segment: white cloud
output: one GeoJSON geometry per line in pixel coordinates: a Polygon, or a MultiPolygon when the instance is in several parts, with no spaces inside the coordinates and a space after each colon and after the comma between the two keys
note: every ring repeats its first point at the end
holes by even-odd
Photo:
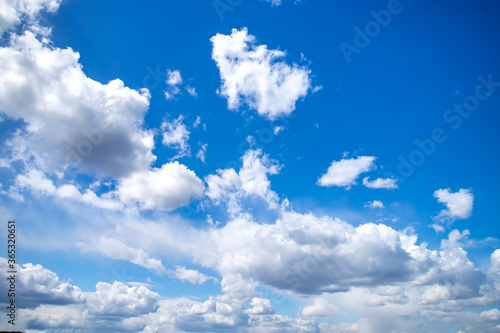
{"type": "Polygon", "coordinates": [[[89,312],[84,306],[78,305],[55,305],[43,304],[33,309],[24,309],[20,311],[22,313],[23,323],[16,322],[16,328],[22,329],[21,328],[25,322],[26,326],[31,328],[35,327],[39,328],[43,328],[49,331],[76,331],[82,328],[87,328],[89,320],[91,319],[89,312]]]}
{"type": "Polygon", "coordinates": [[[463,247],[462,242],[461,244],[460,240],[467,238],[470,234],[469,230],[465,230],[461,232],[455,229],[450,232],[448,236],[448,239],[445,239],[441,240],[441,247],[444,248],[452,248],[463,247]]]}
{"type": "Polygon", "coordinates": [[[201,117],[199,116],[197,116],[195,122],[193,124],[193,128],[197,128],[201,123],[201,117]]]}
{"type": "Polygon", "coordinates": [[[449,189],[440,189],[435,191],[434,195],[438,200],[439,203],[444,203],[447,209],[443,209],[436,217],[437,220],[448,219],[452,220],[459,219],[466,219],[470,217],[472,213],[473,207],[474,197],[471,189],[461,189],[457,192],[453,192],[449,189]]]}
{"type": "MultiPolygon", "coordinates": [[[[37,195],[51,195],[61,200],[70,199],[101,208],[118,210],[123,208],[123,204],[139,204],[141,208],[170,210],[188,203],[192,197],[200,197],[204,189],[202,181],[191,171],[179,164],[166,164],[160,169],[150,167],[157,157],[152,153],[155,146],[153,132],[143,128],[145,115],[149,107],[150,92],[145,88],[138,91],[127,88],[119,78],[105,85],[88,78],[82,70],[78,53],[72,50],[52,47],[49,39],[45,36],[41,42],[33,32],[28,31],[21,35],[13,35],[8,44],[0,49],[0,111],[9,118],[23,120],[25,125],[17,129],[5,143],[9,156],[3,159],[8,166],[20,161],[24,171],[16,175],[14,184],[9,191],[9,195],[18,200],[23,200],[22,190],[28,189],[37,195]],[[112,185],[109,192],[98,195],[92,188],[82,189],[67,177],[75,177],[83,172],[100,179],[110,177],[112,185]],[[143,185],[140,181],[152,181],[155,186],[143,185]]],[[[189,134],[180,117],[164,127],[163,143],[180,149],[178,156],[191,153],[187,141],[189,134]]],[[[173,84],[179,83],[179,75],[171,73],[168,81],[173,84]]],[[[29,5],[37,9],[35,1],[29,5]]]]}
{"type": "Polygon", "coordinates": [[[277,6],[281,5],[282,1],[283,0],[263,0],[266,2],[271,3],[272,6],[277,6]]]}
{"type": "Polygon", "coordinates": [[[315,93],[323,89],[323,86],[321,85],[317,86],[316,86],[312,89],[312,93],[315,93]]]}
{"type": "Polygon", "coordinates": [[[256,145],[256,141],[254,137],[252,135],[248,135],[245,140],[246,140],[246,142],[250,145],[248,146],[252,147],[256,145]]]}
{"type": "Polygon", "coordinates": [[[363,207],[372,208],[372,209],[379,208],[384,208],[384,204],[380,201],[378,200],[375,200],[365,203],[363,207]]]}
{"type": "Polygon", "coordinates": [[[269,299],[262,298],[258,297],[254,297],[251,302],[251,304],[252,308],[245,310],[245,314],[246,313],[253,315],[273,314],[274,310],[269,299]]]}
{"type": "Polygon", "coordinates": [[[267,175],[273,175],[278,174],[280,167],[276,162],[270,159],[268,155],[262,153],[260,149],[255,150],[250,150],[246,152],[242,158],[243,165],[239,173],[243,190],[249,195],[254,195],[265,199],[271,206],[275,206],[278,200],[276,193],[270,190],[271,185],[267,175]]]}
{"type": "Polygon", "coordinates": [[[285,129],[285,127],[283,126],[275,126],[273,130],[274,135],[278,135],[279,133],[285,129]]]}
{"type": "Polygon", "coordinates": [[[165,93],[165,98],[168,100],[172,99],[178,94],[181,92],[179,87],[178,87],[183,81],[179,70],[167,70],[167,80],[164,82],[167,84],[167,88],[164,93],[165,93]]]}
{"type": "Polygon", "coordinates": [[[116,193],[123,202],[128,203],[138,203],[142,209],[159,209],[168,211],[188,204],[192,198],[197,198],[202,196],[204,191],[204,185],[194,172],[190,170],[185,166],[176,162],[166,163],[160,168],[152,168],[154,169],[134,173],[130,177],[123,179],[117,187],[116,193]]]}
{"type": "Polygon", "coordinates": [[[3,0],[0,4],[0,36],[6,31],[10,30],[17,25],[23,20],[26,20],[28,24],[33,24],[37,25],[37,17],[40,12],[45,11],[52,13],[56,12],[62,0],[3,0]]]}
{"type": "Polygon", "coordinates": [[[339,310],[333,305],[329,303],[324,298],[320,297],[316,297],[313,305],[308,306],[304,307],[303,312],[302,310],[302,315],[306,317],[328,317],[330,318],[339,315],[339,310]]]}
{"type": "Polygon", "coordinates": [[[259,114],[272,120],[282,116],[289,115],[295,108],[296,101],[300,98],[305,97],[311,85],[309,77],[310,70],[295,64],[291,65],[276,60],[285,56],[285,52],[278,50],[269,50],[266,45],[255,46],[256,38],[248,34],[248,30],[244,28],[240,30],[233,29],[231,35],[217,34],[211,38],[213,45],[212,58],[216,63],[220,71],[222,85],[218,92],[228,100],[228,109],[237,110],[243,102],[251,108],[257,110],[259,114]]]}
{"type": "Polygon", "coordinates": [[[500,249],[497,249],[492,253],[490,258],[491,262],[491,271],[496,272],[500,272],[500,249]]]}
{"type": "Polygon", "coordinates": [[[186,86],[186,90],[189,94],[190,95],[196,98],[198,95],[195,88],[190,86],[186,86]]]}
{"type": "MultiPolygon", "coordinates": [[[[83,329],[87,331],[110,331],[121,330],[121,320],[146,314],[157,310],[161,297],[144,286],[134,287],[129,287],[119,281],[109,284],[101,282],[97,283],[96,292],[82,292],[80,288],[60,279],[55,273],[41,266],[28,263],[20,267],[16,265],[16,305],[18,313],[24,319],[20,322],[16,322],[16,327],[22,329],[38,327],[49,329],[83,329]],[[107,330],[103,327],[96,328],[101,325],[108,326],[107,330]],[[114,319],[108,322],[111,315],[114,319]]],[[[0,257],[0,266],[4,271],[8,270],[7,259],[0,257]]],[[[3,290],[8,290],[8,279],[1,279],[0,284],[3,290]]],[[[1,298],[2,302],[8,301],[5,296],[1,298]]]]}
{"type": "Polygon", "coordinates": [[[173,278],[178,279],[184,282],[186,281],[192,284],[197,284],[202,285],[208,280],[212,280],[216,281],[214,278],[201,273],[199,271],[191,269],[186,269],[185,267],[177,266],[175,271],[172,271],[168,274],[173,278]]]}
{"type": "MultiPolygon", "coordinates": [[[[271,4],[271,6],[280,6],[282,4],[282,0],[262,0],[271,4]]],[[[303,1],[301,0],[294,0],[294,4],[299,4],[303,1]]],[[[301,52],[301,59],[303,56],[304,60],[305,58],[301,52]]]]}
{"type": "Polygon", "coordinates": [[[394,189],[398,188],[397,181],[396,179],[390,178],[382,179],[384,178],[378,178],[372,181],[369,180],[369,177],[365,177],[363,180],[363,185],[364,185],[369,188],[376,189],[394,189]]]}
{"type": "Polygon", "coordinates": [[[413,252],[417,253],[422,250],[412,250],[415,240],[384,225],[365,224],[356,228],[338,219],[333,220],[327,217],[317,218],[310,214],[304,215],[288,211],[273,225],[261,225],[242,215],[230,221],[223,228],[212,230],[210,237],[214,247],[204,247],[212,249],[195,254],[196,261],[211,265],[223,275],[239,272],[246,278],[253,278],[260,282],[280,289],[291,290],[301,293],[312,294],[329,291],[333,292],[347,289],[355,285],[372,285],[382,283],[386,284],[410,279],[415,269],[420,269],[418,262],[426,259],[413,259],[413,252]]]}
{"type": "Polygon", "coordinates": [[[369,156],[360,156],[356,158],[346,159],[345,158],[339,161],[333,161],[326,173],[318,179],[318,185],[330,187],[333,186],[345,187],[350,188],[351,186],[356,184],[356,180],[359,176],[362,173],[370,171],[376,168],[374,162],[377,157],[369,156]]]}
{"type": "Polygon", "coordinates": [[[206,193],[208,197],[216,203],[219,203],[227,194],[227,193],[239,190],[241,187],[241,181],[237,172],[233,169],[217,169],[217,175],[208,175],[205,180],[208,186],[206,193]]]}
{"type": "Polygon", "coordinates": [[[145,331],[150,332],[213,332],[222,330],[237,331],[239,326],[244,326],[248,324],[249,316],[244,313],[244,302],[225,296],[210,297],[207,301],[197,301],[186,297],[171,299],[165,299],[160,302],[160,307],[156,313],[147,316],[134,321],[143,322],[147,324],[145,331]]]}
{"type": "Polygon", "coordinates": [[[241,200],[246,197],[258,197],[263,199],[268,203],[269,207],[273,209],[278,207],[279,199],[276,193],[271,190],[271,185],[267,175],[277,175],[281,167],[276,162],[270,159],[268,155],[262,153],[260,149],[255,150],[248,150],[241,158],[243,165],[238,173],[233,169],[217,170],[217,175],[209,175],[204,179],[208,185],[207,195],[216,205],[225,200],[228,206],[228,211],[233,215],[239,213],[242,209],[241,204],[241,200]]]}
{"type": "Polygon", "coordinates": [[[111,259],[120,260],[127,260],[132,263],[142,267],[144,267],[153,271],[160,275],[168,273],[167,272],[160,259],[151,258],[143,249],[130,247],[118,240],[102,236],[101,236],[98,243],[90,246],[84,246],[80,249],[84,251],[93,251],[101,253],[104,256],[111,259]]]}
{"type": "Polygon", "coordinates": [[[480,313],[480,316],[489,320],[500,321],[500,310],[498,309],[493,309],[489,310],[486,310],[480,313]]]}
{"type": "Polygon", "coordinates": [[[173,160],[187,156],[191,156],[191,148],[188,142],[190,134],[187,128],[183,123],[184,117],[180,114],[178,118],[171,122],[163,122],[161,128],[163,132],[162,137],[162,143],[166,146],[170,147],[178,151],[176,155],[171,159],[173,160]]]}
{"type": "Polygon", "coordinates": [[[202,144],[200,141],[199,146],[200,144],[200,148],[196,155],[196,157],[202,161],[203,162],[205,162],[207,148],[208,144],[202,144]]]}
{"type": "Polygon", "coordinates": [[[17,159],[35,164],[35,168],[52,172],[64,170],[64,166],[70,165],[81,171],[103,177],[119,178],[141,169],[147,168],[157,158],[151,153],[154,146],[153,133],[142,129],[145,114],[148,109],[150,95],[148,90],[144,89],[139,92],[125,87],[122,81],[117,79],[104,85],[89,78],[83,73],[78,53],[70,49],[61,49],[50,46],[50,41],[39,42],[33,33],[28,31],[19,36],[13,36],[8,47],[0,47],[0,110],[8,117],[14,119],[22,119],[26,124],[25,128],[17,131],[7,144],[12,150],[11,161],[17,159]]]}
{"type": "Polygon", "coordinates": [[[59,199],[69,199],[84,203],[92,206],[107,209],[118,210],[123,208],[121,203],[109,198],[99,196],[89,188],[82,193],[74,184],[63,184],[56,187],[52,180],[48,179],[42,172],[34,169],[29,169],[23,174],[18,174],[15,179],[15,185],[10,187],[10,195],[14,198],[22,201],[23,199],[20,193],[21,190],[28,189],[38,195],[46,195],[53,196],[59,199]]]}
{"type": "Polygon", "coordinates": [[[161,298],[158,294],[151,291],[147,288],[143,286],[135,287],[129,287],[123,283],[115,281],[113,284],[110,284],[101,282],[97,283],[95,292],[86,293],[87,299],[87,304],[92,311],[97,315],[111,315],[123,317],[128,316],[136,316],[154,311],[156,311],[159,305],[158,303],[161,298]]]}
{"type": "Polygon", "coordinates": [[[180,85],[183,81],[179,70],[167,70],[167,78],[166,82],[168,85],[175,86],[180,85]]]}
{"type": "MultiPolygon", "coordinates": [[[[141,299],[121,292],[120,297],[129,298],[138,308],[135,315],[123,308],[97,312],[85,321],[90,322],[114,315],[114,322],[106,321],[110,326],[106,331],[116,331],[123,326],[133,331],[199,331],[236,330],[240,327],[262,332],[278,326],[284,331],[318,331],[316,317],[325,314],[336,315],[333,307],[323,306],[325,302],[337,306],[344,312],[363,319],[357,323],[359,328],[374,327],[378,332],[405,331],[404,324],[427,319],[430,332],[439,332],[436,328],[444,322],[455,327],[464,327],[458,320],[468,314],[460,310],[460,306],[487,306],[500,296],[493,282],[494,274],[487,279],[466,256],[462,243],[466,233],[451,232],[445,245],[438,251],[427,249],[427,243],[417,244],[417,236],[404,231],[397,231],[387,226],[368,223],[356,227],[337,219],[284,211],[276,223],[261,223],[244,214],[221,227],[200,230],[185,224],[174,227],[169,220],[151,221],[133,217],[119,220],[119,228],[110,232],[105,223],[100,231],[108,237],[128,237],[157,251],[172,258],[182,255],[198,265],[212,269],[220,274],[222,294],[206,300],[196,300],[185,298],[163,298],[155,311],[153,307],[140,308],[141,299]],[[282,302],[300,303],[303,299],[293,295],[320,295],[325,300],[308,304],[300,315],[293,318],[273,313],[271,303],[279,308],[282,302]],[[257,285],[272,289],[274,294],[267,298],[267,292],[259,293],[256,289],[257,285]],[[431,321],[422,314],[433,315],[431,321]]],[[[476,321],[466,318],[475,331],[490,332],[482,328],[489,317],[489,313],[476,321]]],[[[337,325],[344,328],[355,327],[356,323],[342,323],[337,325]]],[[[99,306],[84,305],[90,309],[99,309],[99,306]]]]}
{"type": "Polygon", "coordinates": [[[433,224],[429,226],[432,228],[433,228],[436,233],[442,232],[446,231],[445,230],[444,226],[437,224],[433,224]]]}
{"type": "Polygon", "coordinates": [[[9,190],[9,195],[15,199],[23,201],[22,191],[28,189],[36,195],[43,195],[52,196],[58,199],[65,200],[69,199],[100,208],[110,210],[121,210],[128,206],[133,208],[137,205],[142,209],[157,209],[169,211],[188,204],[192,199],[202,197],[204,190],[203,182],[192,171],[176,161],[162,165],[162,167],[135,173],[128,177],[120,180],[115,189],[98,196],[91,188],[82,191],[72,184],[64,184],[56,186],[52,180],[38,170],[30,169],[25,173],[16,176],[15,183],[9,190]]]}
{"type": "MultiPolygon", "coordinates": [[[[184,82],[184,81],[179,70],[167,70],[167,78],[165,82],[167,86],[164,92],[166,100],[171,100],[175,98],[175,96],[181,94],[181,86],[184,82]]],[[[184,85],[184,89],[188,92],[189,95],[196,98],[198,95],[195,88],[188,84],[184,85]]]]}
{"type": "MultiPolygon", "coordinates": [[[[23,299],[22,304],[17,305],[26,308],[36,307],[39,303],[50,304],[76,304],[84,302],[85,299],[82,292],[79,288],[72,285],[66,281],[60,280],[56,274],[44,268],[40,265],[35,265],[28,263],[21,266],[16,265],[15,269],[18,273],[16,276],[16,288],[18,292],[18,299],[23,299]]],[[[0,266],[4,272],[10,271],[8,264],[7,259],[0,257],[0,266]]],[[[9,290],[8,280],[4,277],[0,282],[1,290],[9,290]]],[[[6,299],[2,296],[2,302],[6,299]]]]}

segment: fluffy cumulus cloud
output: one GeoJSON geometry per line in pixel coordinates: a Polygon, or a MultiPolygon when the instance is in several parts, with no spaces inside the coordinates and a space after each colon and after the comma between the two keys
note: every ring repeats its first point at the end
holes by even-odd
{"type": "MultiPolygon", "coordinates": [[[[157,310],[161,297],[156,293],[143,286],[135,287],[129,287],[119,281],[111,284],[100,282],[96,285],[96,292],[83,292],[77,287],[66,281],[61,281],[55,273],[39,265],[26,264],[17,268],[16,288],[19,292],[16,299],[21,300],[16,306],[23,319],[18,325],[37,330],[56,329],[81,329],[93,331],[103,331],[107,329],[101,325],[110,326],[112,331],[120,328],[120,320],[125,318],[143,315],[157,310]],[[116,318],[106,325],[103,319],[116,318]]],[[[7,260],[0,257],[0,266],[7,271],[7,260]]],[[[1,283],[4,290],[8,290],[7,279],[2,279],[1,283]]],[[[5,295],[1,295],[0,302],[4,304],[9,301],[5,295]]]]}
{"type": "MultiPolygon", "coordinates": [[[[21,165],[21,172],[14,176],[8,192],[1,192],[19,200],[23,200],[23,191],[28,190],[39,195],[49,195],[62,200],[73,200],[101,208],[119,210],[128,205],[138,205],[142,208],[171,210],[189,203],[191,198],[201,196],[204,190],[202,182],[193,172],[183,165],[176,163],[168,163],[158,168],[150,168],[156,159],[153,150],[155,145],[153,132],[144,127],[144,118],[149,106],[150,93],[147,89],[135,90],[128,88],[118,79],[102,84],[86,76],[79,61],[79,54],[70,48],[62,49],[53,47],[48,34],[40,38],[38,29],[29,29],[18,35],[14,35],[0,50],[0,113],[12,120],[23,120],[22,125],[12,133],[5,143],[7,155],[1,162],[8,167],[21,165]],[[111,178],[111,187],[107,193],[99,193],[90,188],[83,189],[71,179],[82,173],[98,179],[111,178]]],[[[181,116],[171,123],[164,123],[162,142],[166,145],[178,150],[176,158],[190,154],[190,148],[187,142],[189,135],[181,116]]],[[[2,3],[0,10],[2,17],[13,9],[19,20],[25,20],[43,9],[50,10],[57,9],[59,1],[19,1],[2,3]]],[[[182,83],[179,71],[171,71],[166,82],[173,87],[182,83]]]]}
{"type": "Polygon", "coordinates": [[[398,188],[397,181],[397,180],[392,178],[388,178],[384,179],[385,178],[378,178],[374,180],[370,181],[369,177],[365,177],[364,179],[363,177],[363,185],[364,185],[369,188],[376,189],[394,189],[398,188]]]}
{"type": "Polygon", "coordinates": [[[169,211],[181,206],[187,205],[192,198],[201,197],[204,191],[204,186],[202,181],[198,178],[194,172],[190,170],[185,166],[176,161],[164,164],[162,167],[135,173],[124,179],[118,186],[116,193],[122,201],[130,204],[136,203],[143,209],[157,209],[169,211]]]}
{"type": "Polygon", "coordinates": [[[376,168],[374,161],[375,161],[376,157],[370,156],[360,156],[356,158],[346,159],[345,158],[339,161],[333,161],[325,174],[318,179],[318,185],[330,187],[334,186],[350,188],[351,186],[356,184],[356,180],[360,174],[370,171],[376,168]]]}
{"type": "Polygon", "coordinates": [[[437,198],[439,203],[445,204],[446,208],[440,211],[440,212],[436,217],[437,220],[448,219],[454,220],[459,219],[465,219],[469,218],[472,214],[474,199],[471,189],[461,189],[457,192],[453,192],[449,189],[439,189],[434,192],[434,197],[437,198]]]}
{"type": "Polygon", "coordinates": [[[67,164],[82,171],[104,177],[118,178],[148,167],[157,158],[151,153],[154,147],[153,134],[142,128],[145,114],[149,106],[150,93],[146,90],[137,91],[125,87],[122,81],[117,79],[103,85],[85,76],[79,63],[79,54],[70,49],[59,49],[37,39],[34,33],[27,31],[22,35],[13,37],[9,46],[0,48],[0,112],[13,119],[22,119],[26,124],[25,128],[17,132],[11,142],[17,151],[13,152],[13,159],[33,160],[39,169],[53,171],[63,169],[67,164]]]}
{"type": "Polygon", "coordinates": [[[490,269],[495,272],[500,272],[500,249],[496,249],[491,255],[491,267],[490,269]]]}
{"type": "Polygon", "coordinates": [[[324,298],[316,297],[313,305],[305,306],[301,314],[306,317],[333,317],[339,314],[339,310],[334,306],[329,303],[324,298]]]}
{"type": "Polygon", "coordinates": [[[277,194],[271,190],[271,185],[267,175],[274,175],[278,173],[280,169],[280,165],[275,161],[271,160],[268,155],[262,153],[261,149],[255,150],[248,150],[241,159],[243,164],[238,173],[233,169],[219,169],[215,175],[210,175],[205,178],[208,188],[206,193],[209,198],[216,204],[223,202],[227,204],[229,212],[234,215],[242,210],[241,201],[247,197],[255,197],[260,198],[266,201],[270,208],[277,208],[279,201],[277,194]]]}
{"type": "MultiPolygon", "coordinates": [[[[34,265],[29,263],[21,266],[16,266],[15,271],[18,271],[16,283],[16,288],[18,291],[19,299],[22,299],[22,306],[28,308],[32,308],[40,304],[65,305],[82,303],[85,298],[80,288],[73,286],[69,282],[60,280],[57,275],[53,272],[44,268],[40,265],[34,265]]],[[[7,260],[8,259],[0,258],[0,266],[4,272],[10,271],[7,260]]],[[[0,282],[1,290],[9,290],[10,281],[4,277],[0,282]]],[[[7,293],[3,294],[0,299],[2,303],[8,302],[7,293]]]]}
{"type": "Polygon", "coordinates": [[[134,287],[130,287],[120,282],[115,282],[111,284],[100,282],[96,286],[96,292],[86,293],[87,303],[93,312],[100,316],[108,315],[127,316],[136,316],[154,311],[158,308],[158,302],[161,297],[144,286],[134,287]]]}
{"type": "MultiPolygon", "coordinates": [[[[312,294],[345,290],[354,285],[370,285],[408,280],[414,272],[414,260],[409,247],[414,245],[412,237],[399,233],[392,229],[383,225],[366,224],[355,228],[339,219],[319,218],[312,215],[304,215],[288,211],[273,225],[260,225],[244,217],[235,218],[223,228],[212,233],[211,237],[215,245],[214,253],[220,257],[215,268],[222,273],[240,273],[247,278],[252,278],[280,289],[293,290],[300,293],[312,294]]],[[[210,256],[199,260],[211,260],[210,256]]]]}
{"type": "Polygon", "coordinates": [[[311,85],[309,77],[310,71],[306,68],[294,64],[290,65],[278,59],[285,57],[285,52],[278,50],[269,50],[266,45],[256,45],[256,38],[248,33],[248,29],[244,28],[240,30],[233,29],[231,35],[216,34],[211,40],[213,45],[212,57],[219,68],[222,84],[218,92],[227,99],[229,109],[237,110],[243,102],[250,108],[256,110],[259,114],[272,120],[282,116],[289,115],[295,108],[296,101],[300,98],[305,97],[311,85]]]}

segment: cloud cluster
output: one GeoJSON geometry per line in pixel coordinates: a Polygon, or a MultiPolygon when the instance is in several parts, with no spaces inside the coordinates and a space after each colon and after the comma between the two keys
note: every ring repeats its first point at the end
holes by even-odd
{"type": "Polygon", "coordinates": [[[295,104],[298,99],[306,96],[311,84],[309,77],[310,71],[306,68],[294,64],[290,66],[284,62],[277,60],[284,57],[285,53],[279,50],[269,50],[266,45],[255,45],[257,39],[248,33],[248,29],[244,28],[240,30],[233,29],[231,35],[216,34],[211,39],[213,45],[212,58],[219,68],[222,84],[218,92],[228,100],[228,109],[237,110],[243,102],[250,108],[256,110],[260,115],[272,120],[280,117],[289,115],[295,108],[295,104]]]}
{"type": "MultiPolygon", "coordinates": [[[[13,119],[23,119],[27,127],[16,135],[24,137],[25,150],[34,153],[38,151],[45,153],[44,165],[36,165],[43,170],[53,170],[57,167],[69,165],[82,171],[102,177],[118,178],[148,167],[157,158],[151,153],[154,147],[153,134],[141,128],[149,103],[150,94],[147,90],[136,91],[125,87],[122,81],[118,79],[112,81],[105,85],[88,78],[83,72],[79,61],[79,54],[70,49],[58,49],[38,40],[33,32],[27,31],[22,35],[12,37],[9,46],[0,48],[0,76],[3,78],[0,83],[0,112],[13,119]]],[[[25,161],[29,155],[20,155],[25,161]]]]}
{"type": "Polygon", "coordinates": [[[23,21],[23,20],[32,25],[37,25],[38,17],[39,13],[43,11],[51,13],[56,12],[60,5],[61,0],[4,0],[0,5],[0,39],[4,32],[8,31],[23,21]]]}
{"type": "Polygon", "coordinates": [[[115,200],[108,198],[105,196],[102,197],[97,195],[92,189],[88,188],[83,192],[73,184],[64,184],[56,186],[52,180],[46,177],[46,175],[39,171],[34,169],[29,169],[23,174],[18,174],[15,179],[15,185],[10,187],[10,195],[14,198],[20,201],[24,201],[24,198],[21,193],[25,188],[38,195],[44,195],[53,196],[59,200],[69,199],[92,206],[112,210],[118,210],[123,208],[123,205],[115,200]]]}
{"type": "Polygon", "coordinates": [[[191,148],[188,142],[190,133],[185,124],[183,122],[184,118],[181,114],[178,118],[171,122],[164,121],[161,126],[162,134],[162,143],[166,146],[177,150],[177,154],[171,159],[173,160],[187,156],[191,156],[191,148]]]}
{"type": "MultiPolygon", "coordinates": [[[[68,198],[106,209],[121,209],[125,205],[137,205],[143,209],[158,209],[171,210],[189,203],[192,198],[201,196],[204,189],[202,181],[184,165],[177,163],[168,163],[158,168],[150,168],[156,157],[152,152],[155,146],[153,131],[144,128],[144,117],[149,107],[150,92],[146,89],[134,90],[125,87],[120,79],[103,84],[88,78],[82,70],[78,53],[72,50],[53,47],[46,36],[41,41],[35,32],[28,30],[21,35],[13,35],[8,45],[0,48],[0,112],[11,119],[24,121],[25,126],[17,129],[6,143],[10,156],[4,161],[7,166],[19,161],[25,170],[16,175],[8,193],[13,198],[23,200],[22,190],[29,190],[62,199],[68,198]],[[99,196],[91,188],[83,191],[65,177],[83,173],[101,179],[110,177],[117,188],[99,196]]],[[[173,122],[163,124],[163,143],[179,150],[176,158],[191,154],[187,142],[189,135],[181,116],[173,122]]],[[[55,6],[56,2],[21,1],[17,3],[29,13],[44,6],[55,6]]],[[[170,74],[168,81],[172,84],[179,84],[180,75],[170,74]]]]}
{"type": "MultiPolygon", "coordinates": [[[[473,306],[489,307],[500,299],[497,252],[492,253],[490,273],[481,272],[468,258],[463,242],[468,236],[467,232],[452,231],[439,250],[430,250],[425,243],[417,244],[417,236],[405,231],[397,231],[385,225],[365,224],[355,227],[341,220],[288,211],[284,211],[275,224],[261,224],[244,215],[232,220],[222,228],[204,230],[184,229],[182,239],[168,240],[161,235],[161,225],[144,227],[144,222],[138,221],[137,226],[154,244],[177,242],[175,248],[192,256],[194,262],[213,269],[220,274],[222,294],[205,300],[161,297],[144,286],[129,287],[119,282],[110,284],[99,282],[95,292],[83,292],[66,282],[58,280],[56,275],[40,266],[26,265],[22,272],[33,298],[28,312],[32,324],[47,328],[59,325],[100,325],[101,319],[113,317],[113,321],[105,320],[107,330],[128,327],[132,331],[150,330],[179,332],[186,331],[199,331],[236,330],[239,326],[258,331],[280,326],[283,331],[330,332],[335,330],[361,332],[370,327],[377,331],[404,330],[417,333],[421,322],[426,322],[429,332],[437,331],[443,321],[463,327],[475,328],[485,332],[493,332],[494,327],[500,323],[496,311],[487,309],[480,313],[468,312],[463,308],[473,306]],[[275,305],[287,301],[287,296],[280,296],[280,290],[289,295],[316,296],[306,299],[303,309],[294,318],[276,314],[275,305]],[[255,291],[256,286],[266,286],[279,291],[272,296],[255,291]],[[363,319],[356,322],[346,322],[346,312],[358,313],[363,319]],[[341,324],[319,323],[315,318],[340,318],[341,324]],[[195,252],[189,244],[199,243],[195,252]],[[36,293],[32,289],[44,291],[36,293]],[[47,320],[50,311],[52,318],[47,320]]],[[[195,284],[202,284],[212,278],[194,269],[179,266],[168,274],[175,278],[195,284]]],[[[134,232],[134,238],[143,238],[140,233],[134,232]]]]}
{"type": "Polygon", "coordinates": [[[172,210],[178,207],[188,205],[192,198],[200,198],[203,194],[205,188],[202,181],[198,178],[194,172],[176,161],[162,165],[162,167],[135,173],[120,182],[116,191],[121,201],[130,204],[137,204],[143,209],[149,209],[172,210]]]}
{"type": "Polygon", "coordinates": [[[274,175],[278,173],[280,169],[279,164],[275,161],[271,160],[268,155],[262,153],[262,150],[248,150],[241,159],[243,164],[238,173],[233,169],[219,169],[215,175],[208,175],[205,179],[208,186],[206,194],[210,200],[216,204],[223,202],[227,204],[228,210],[233,216],[242,210],[241,204],[241,200],[247,197],[255,197],[260,198],[266,201],[270,208],[277,208],[279,201],[277,194],[271,190],[271,185],[267,175],[274,175]]]}
{"type": "Polygon", "coordinates": [[[364,204],[364,207],[375,209],[376,208],[384,208],[384,204],[380,201],[378,200],[375,200],[368,202],[364,204]]]}
{"type": "MultiPolygon", "coordinates": [[[[181,94],[181,88],[180,88],[184,81],[179,70],[167,70],[167,78],[165,82],[167,86],[164,92],[166,100],[170,100],[174,99],[176,95],[181,94]]],[[[189,85],[185,85],[185,89],[193,98],[198,96],[195,88],[189,85]]]]}
{"type": "MultiPolygon", "coordinates": [[[[493,307],[500,302],[500,251],[493,251],[487,270],[479,270],[467,256],[468,231],[452,230],[437,249],[431,249],[426,242],[420,242],[412,229],[398,230],[386,225],[366,222],[354,225],[338,218],[294,211],[287,199],[280,200],[268,177],[279,173],[281,165],[259,149],[250,149],[241,157],[241,169],[221,169],[205,178],[208,188],[192,169],[175,161],[154,168],[154,134],[144,126],[144,118],[149,106],[149,91],[128,89],[119,79],[103,84],[88,78],[81,69],[78,52],[52,47],[46,33],[41,40],[34,28],[18,36],[13,35],[8,45],[0,49],[0,110],[4,116],[25,122],[7,141],[10,157],[0,162],[3,166],[22,161],[22,171],[15,174],[8,195],[22,201],[22,191],[29,190],[36,196],[50,196],[63,203],[70,200],[86,204],[86,211],[68,209],[67,213],[79,226],[67,226],[65,244],[78,244],[83,254],[92,251],[114,260],[125,260],[161,275],[200,286],[210,280],[220,284],[221,294],[203,299],[163,297],[153,290],[151,282],[97,282],[95,291],[84,291],[40,265],[26,264],[18,268],[19,309],[28,330],[81,329],[85,331],[174,332],[236,331],[243,327],[249,332],[281,331],[286,332],[440,332],[445,324],[462,331],[495,332],[500,326],[500,311],[493,307]],[[126,214],[124,207],[171,211],[205,195],[209,204],[225,204],[230,214],[228,220],[200,228],[174,214],[154,212],[152,221],[139,214],[126,214]],[[111,180],[108,192],[99,191],[94,183],[84,190],[75,180],[65,178],[69,171],[111,180]],[[262,200],[277,218],[264,222],[255,217],[247,201],[262,200]],[[301,304],[301,310],[292,316],[280,315],[277,307],[288,300],[301,304]],[[169,270],[163,265],[166,261],[183,261],[169,270]]],[[[219,93],[226,98],[230,109],[237,109],[244,103],[269,119],[291,114],[297,100],[305,96],[310,88],[309,69],[279,61],[286,53],[256,45],[255,38],[244,29],[234,30],[230,36],[218,34],[212,38],[214,59],[221,73],[222,84],[219,93]]],[[[321,186],[352,187],[361,175],[376,168],[374,155],[334,161],[317,183],[321,186]]],[[[41,11],[55,11],[61,2],[54,0],[6,0],[0,6],[0,32],[7,31],[23,20],[36,25],[36,14],[41,11]]],[[[447,207],[435,218],[453,221],[471,217],[474,198],[471,190],[439,189],[433,195],[447,207]]],[[[181,117],[162,126],[162,143],[187,156],[189,133],[181,117]]],[[[166,98],[179,94],[183,80],[179,71],[168,71],[166,98]]],[[[371,189],[393,189],[398,187],[394,179],[364,177],[362,184],[371,189]]],[[[53,245],[57,237],[34,223],[36,239],[53,245]]],[[[364,206],[383,209],[383,202],[374,200],[364,206]]],[[[199,159],[204,160],[207,144],[200,144],[199,159]]],[[[0,257],[0,269],[7,272],[7,260],[0,257]]],[[[2,279],[0,285],[2,291],[8,289],[8,280],[2,279]]],[[[0,301],[4,307],[8,297],[3,293],[0,301]]],[[[277,125],[273,134],[278,135],[283,128],[277,125]]],[[[191,95],[196,95],[194,88],[185,87],[191,95]]],[[[193,128],[201,125],[201,118],[196,119],[193,128]]],[[[270,0],[276,6],[282,1],[270,0]]]]}
{"type": "MultiPolygon", "coordinates": [[[[360,157],[350,159],[344,158],[339,161],[333,161],[325,174],[320,177],[317,182],[318,186],[333,187],[331,186],[344,187],[349,190],[353,185],[356,185],[356,181],[361,174],[374,170],[378,167],[375,164],[376,157],[372,156],[358,156],[360,157]]],[[[368,188],[375,189],[398,189],[397,180],[392,178],[378,178],[372,181],[369,180],[369,177],[365,177],[361,183],[368,188]]]]}

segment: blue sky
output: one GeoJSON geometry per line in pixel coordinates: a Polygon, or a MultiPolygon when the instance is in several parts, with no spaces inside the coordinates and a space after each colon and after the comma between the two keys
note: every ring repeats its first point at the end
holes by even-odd
{"type": "MultiPolygon", "coordinates": [[[[191,332],[497,332],[500,327],[500,245],[495,194],[500,182],[496,172],[500,154],[499,138],[500,48],[497,42],[499,4],[490,0],[444,4],[424,0],[336,2],[275,0],[159,1],[8,0],[0,8],[0,210],[4,218],[17,220],[18,314],[16,329],[32,332],[70,331],[191,332]]],[[[7,271],[6,253],[0,255],[0,265],[7,271]]],[[[1,329],[12,328],[3,318],[1,329]]]]}

